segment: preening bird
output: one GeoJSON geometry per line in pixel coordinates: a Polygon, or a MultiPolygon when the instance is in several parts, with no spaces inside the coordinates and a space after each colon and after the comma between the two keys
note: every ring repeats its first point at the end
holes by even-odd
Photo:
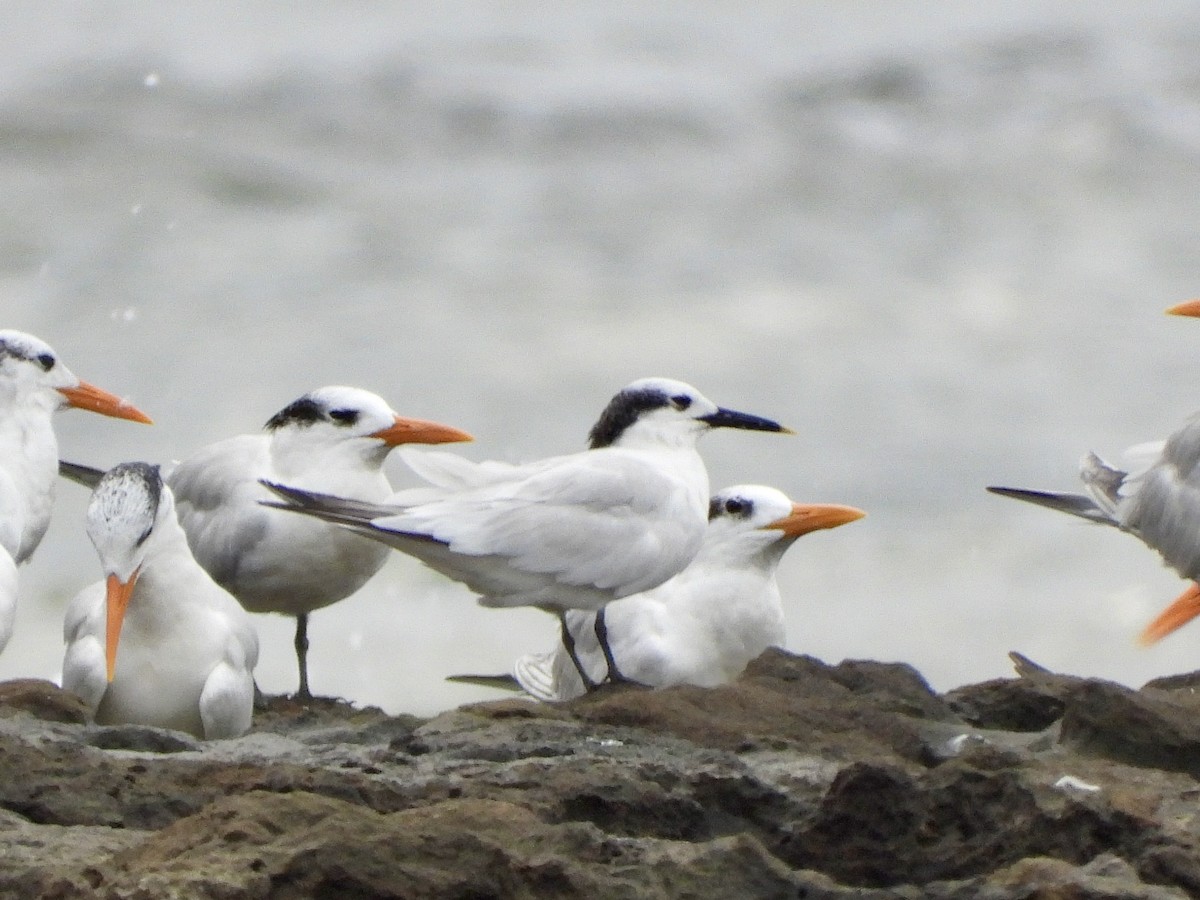
{"type": "Polygon", "coordinates": [[[418,558],[436,570],[467,585],[486,607],[536,606],[555,613],[570,609],[597,610],[613,599],[656,587],[686,566],[700,549],[707,522],[708,476],[695,444],[703,434],[720,427],[791,433],[774,421],[718,407],[687,383],[653,377],[634,382],[614,396],[590,432],[590,450],[519,465],[469,462],[447,453],[427,453],[408,461],[433,487],[397,495],[392,504],[363,503],[279,483],[268,484],[283,500],[281,507],[339,525],[418,558]]]}
{"type": "Polygon", "coordinates": [[[258,503],[272,496],[259,482],[265,479],[366,501],[383,502],[393,493],[382,467],[389,452],[401,444],[470,441],[470,434],[438,423],[398,416],[377,394],[351,387],[331,386],[314,390],[285,407],[267,422],[263,433],[233,437],[205,447],[177,465],[166,479],[176,496],[179,519],[197,561],[250,612],[282,614],[296,618],[295,646],[299,671],[298,698],[310,699],[307,658],[309,614],[346,598],[360,588],[386,562],[386,548],[314,519],[283,515],[258,503]]]}
{"type": "MultiPolygon", "coordinates": [[[[1141,642],[1148,644],[1157,641],[1200,614],[1200,524],[1200,413],[1165,440],[1139,444],[1125,452],[1121,467],[1114,466],[1090,452],[1082,459],[1080,475],[1086,493],[1053,492],[1002,487],[988,487],[993,493],[1030,502],[1131,533],[1159,553],[1166,564],[1193,583],[1141,633],[1141,642]]],[[[1169,314],[1200,317],[1200,301],[1190,301],[1167,309],[1169,314]]]]}
{"type": "Polygon", "coordinates": [[[794,503],[778,490],[760,485],[736,485],[716,493],[710,500],[708,525],[701,550],[685,569],[658,587],[614,601],[598,612],[572,610],[565,613],[567,644],[561,642],[550,652],[519,657],[514,666],[514,678],[530,695],[545,701],[566,700],[581,695],[610,676],[608,661],[596,635],[596,616],[603,616],[611,657],[624,679],[655,687],[688,684],[710,687],[731,682],[765,649],[785,643],[785,625],[776,572],[784,553],[802,535],[855,521],[866,514],[850,506],[794,503]]]}
{"type": "Polygon", "coordinates": [[[83,698],[99,724],[140,724],[182,730],[203,738],[237,737],[250,727],[254,696],[253,670],[258,658],[258,641],[248,615],[230,594],[214,582],[194,559],[176,516],[174,498],[154,465],[136,462],[120,464],[104,474],[96,485],[87,509],[87,531],[100,559],[105,579],[82,590],[69,604],[64,625],[63,687],[83,698]]]}
{"type": "Polygon", "coordinates": [[[15,615],[17,595],[16,565],[29,560],[49,526],[57,478],[58,448],[52,417],[57,410],[74,407],[147,424],[151,421],[144,413],[110,393],[80,380],[61,362],[53,349],[38,337],[16,330],[0,330],[0,557],[0,584],[0,652],[11,637],[15,615]]]}

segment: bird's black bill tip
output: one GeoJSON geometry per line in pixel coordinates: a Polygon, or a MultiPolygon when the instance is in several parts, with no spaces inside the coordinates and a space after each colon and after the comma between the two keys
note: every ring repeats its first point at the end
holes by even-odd
{"type": "Polygon", "coordinates": [[[794,431],[770,419],[723,408],[719,408],[717,412],[698,418],[713,428],[724,427],[787,434],[794,434],[794,431]]]}

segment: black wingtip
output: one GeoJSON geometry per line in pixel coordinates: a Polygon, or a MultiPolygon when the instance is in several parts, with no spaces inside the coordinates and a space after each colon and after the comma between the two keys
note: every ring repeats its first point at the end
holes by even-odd
{"type": "Polygon", "coordinates": [[[988,492],[1002,496],[1018,496],[1023,493],[1020,489],[1016,489],[1000,486],[985,486],[988,492]]]}
{"type": "Polygon", "coordinates": [[[63,460],[59,460],[59,472],[60,476],[90,489],[94,489],[104,475],[106,471],[81,464],[73,463],[63,460]]]}
{"type": "Polygon", "coordinates": [[[445,681],[453,683],[485,687],[508,691],[522,691],[521,686],[511,674],[487,675],[462,674],[446,676],[445,681]]]}
{"type": "Polygon", "coordinates": [[[1093,499],[1085,495],[1013,488],[998,486],[988,486],[986,490],[996,495],[1019,500],[1078,517],[1092,522],[1120,528],[1119,522],[1103,509],[1099,507],[1093,499]]]}
{"type": "MultiPolygon", "coordinates": [[[[280,497],[291,502],[282,508],[293,505],[304,505],[315,496],[310,492],[271,481],[267,479],[259,479],[259,483],[280,497]]],[[[280,505],[267,502],[263,502],[263,505],[280,505]]]]}

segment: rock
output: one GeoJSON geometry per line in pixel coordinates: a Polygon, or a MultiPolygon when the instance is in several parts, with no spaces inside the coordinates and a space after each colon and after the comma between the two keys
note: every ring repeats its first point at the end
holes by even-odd
{"type": "Polygon", "coordinates": [[[305,794],[255,794],[229,798],[171,826],[83,875],[60,877],[50,888],[53,897],[131,896],[138,890],[152,896],[182,891],[188,896],[363,897],[395,898],[572,896],[603,898],[669,896],[674,883],[703,881],[718,897],[793,896],[800,882],[782,863],[771,858],[756,841],[739,836],[694,843],[617,839],[588,823],[546,824],[521,806],[497,801],[452,800],[381,816],[347,802],[305,794]]]}
{"type": "Polygon", "coordinates": [[[1189,687],[1130,689],[1023,666],[1020,679],[964,687],[939,697],[910,666],[869,662],[826,663],[773,650],[753,663],[739,683],[718,689],[608,689],[566,704],[545,705],[514,698],[462,707],[425,720],[334,702],[267,698],[247,736],[206,743],[158,729],[89,727],[71,714],[69,701],[43,683],[0,684],[0,897],[83,898],[517,897],[947,898],[1099,898],[1139,900],[1200,895],[1200,801],[1195,704],[1189,687]]]}
{"type": "Polygon", "coordinates": [[[1131,764],[1187,773],[1200,778],[1200,697],[1187,693],[1169,693],[1150,688],[1137,692],[1119,685],[1096,680],[1082,681],[1068,696],[1060,736],[1062,744],[1082,754],[1091,754],[1131,764]]]}
{"type": "Polygon", "coordinates": [[[198,740],[183,732],[137,725],[99,726],[87,734],[87,741],[91,746],[107,750],[124,750],[157,753],[174,753],[199,749],[200,744],[198,740]]]}
{"type": "Polygon", "coordinates": [[[952,710],[965,721],[979,728],[998,729],[1025,732],[1035,732],[1044,730],[1063,717],[1066,704],[1059,691],[1047,690],[1044,685],[1025,678],[999,679],[956,689],[947,693],[945,699],[952,710]]]}
{"type": "Polygon", "coordinates": [[[18,679],[0,683],[0,714],[7,715],[16,712],[26,712],[46,721],[82,724],[87,721],[88,711],[86,704],[73,694],[63,690],[51,682],[39,679],[18,679]]]}
{"type": "Polygon", "coordinates": [[[784,748],[843,759],[878,758],[925,764],[931,753],[922,734],[922,720],[957,721],[949,706],[939,699],[911,667],[873,663],[845,663],[832,667],[808,657],[790,655],[774,648],[752,663],[736,686],[706,689],[687,686],[658,691],[624,688],[599,692],[576,701],[575,711],[590,721],[631,726],[672,735],[713,748],[745,751],[759,747],[784,748]]]}

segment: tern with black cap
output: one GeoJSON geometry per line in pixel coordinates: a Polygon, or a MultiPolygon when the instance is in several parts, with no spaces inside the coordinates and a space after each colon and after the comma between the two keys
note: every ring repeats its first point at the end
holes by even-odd
{"type": "Polygon", "coordinates": [[[27,561],[40,543],[48,527],[54,503],[58,469],[58,444],[52,420],[55,411],[74,407],[116,418],[148,424],[152,421],[137,408],[113,394],[81,380],[68,369],[49,345],[33,335],[13,330],[0,330],[0,651],[11,637],[15,619],[17,592],[17,565],[27,561]]]}
{"type": "Polygon", "coordinates": [[[700,437],[718,427],[791,434],[775,421],[717,406],[692,386],[672,379],[650,378],[633,382],[613,397],[590,432],[590,450],[519,465],[492,462],[472,463],[447,453],[414,453],[405,459],[432,487],[394,496],[392,503],[372,504],[316,493],[285,483],[267,485],[283,499],[277,506],[339,525],[411,555],[476,592],[482,605],[493,607],[535,606],[557,614],[570,609],[598,610],[614,599],[656,587],[683,569],[701,548],[707,523],[709,491],[708,474],[696,446],[700,437]]]}
{"type": "Polygon", "coordinates": [[[236,436],[205,447],[180,463],[166,479],[176,495],[180,521],[197,561],[250,612],[280,614],[296,618],[295,647],[299,672],[298,699],[310,699],[307,656],[309,614],[346,598],[360,588],[386,561],[387,549],[315,520],[283,515],[258,503],[269,496],[259,479],[283,480],[303,488],[342,494],[355,499],[382,502],[393,493],[382,467],[388,453],[401,444],[470,441],[469,433],[431,421],[401,417],[378,395],[358,388],[330,385],[303,395],[269,419],[263,433],[236,436]]]}

